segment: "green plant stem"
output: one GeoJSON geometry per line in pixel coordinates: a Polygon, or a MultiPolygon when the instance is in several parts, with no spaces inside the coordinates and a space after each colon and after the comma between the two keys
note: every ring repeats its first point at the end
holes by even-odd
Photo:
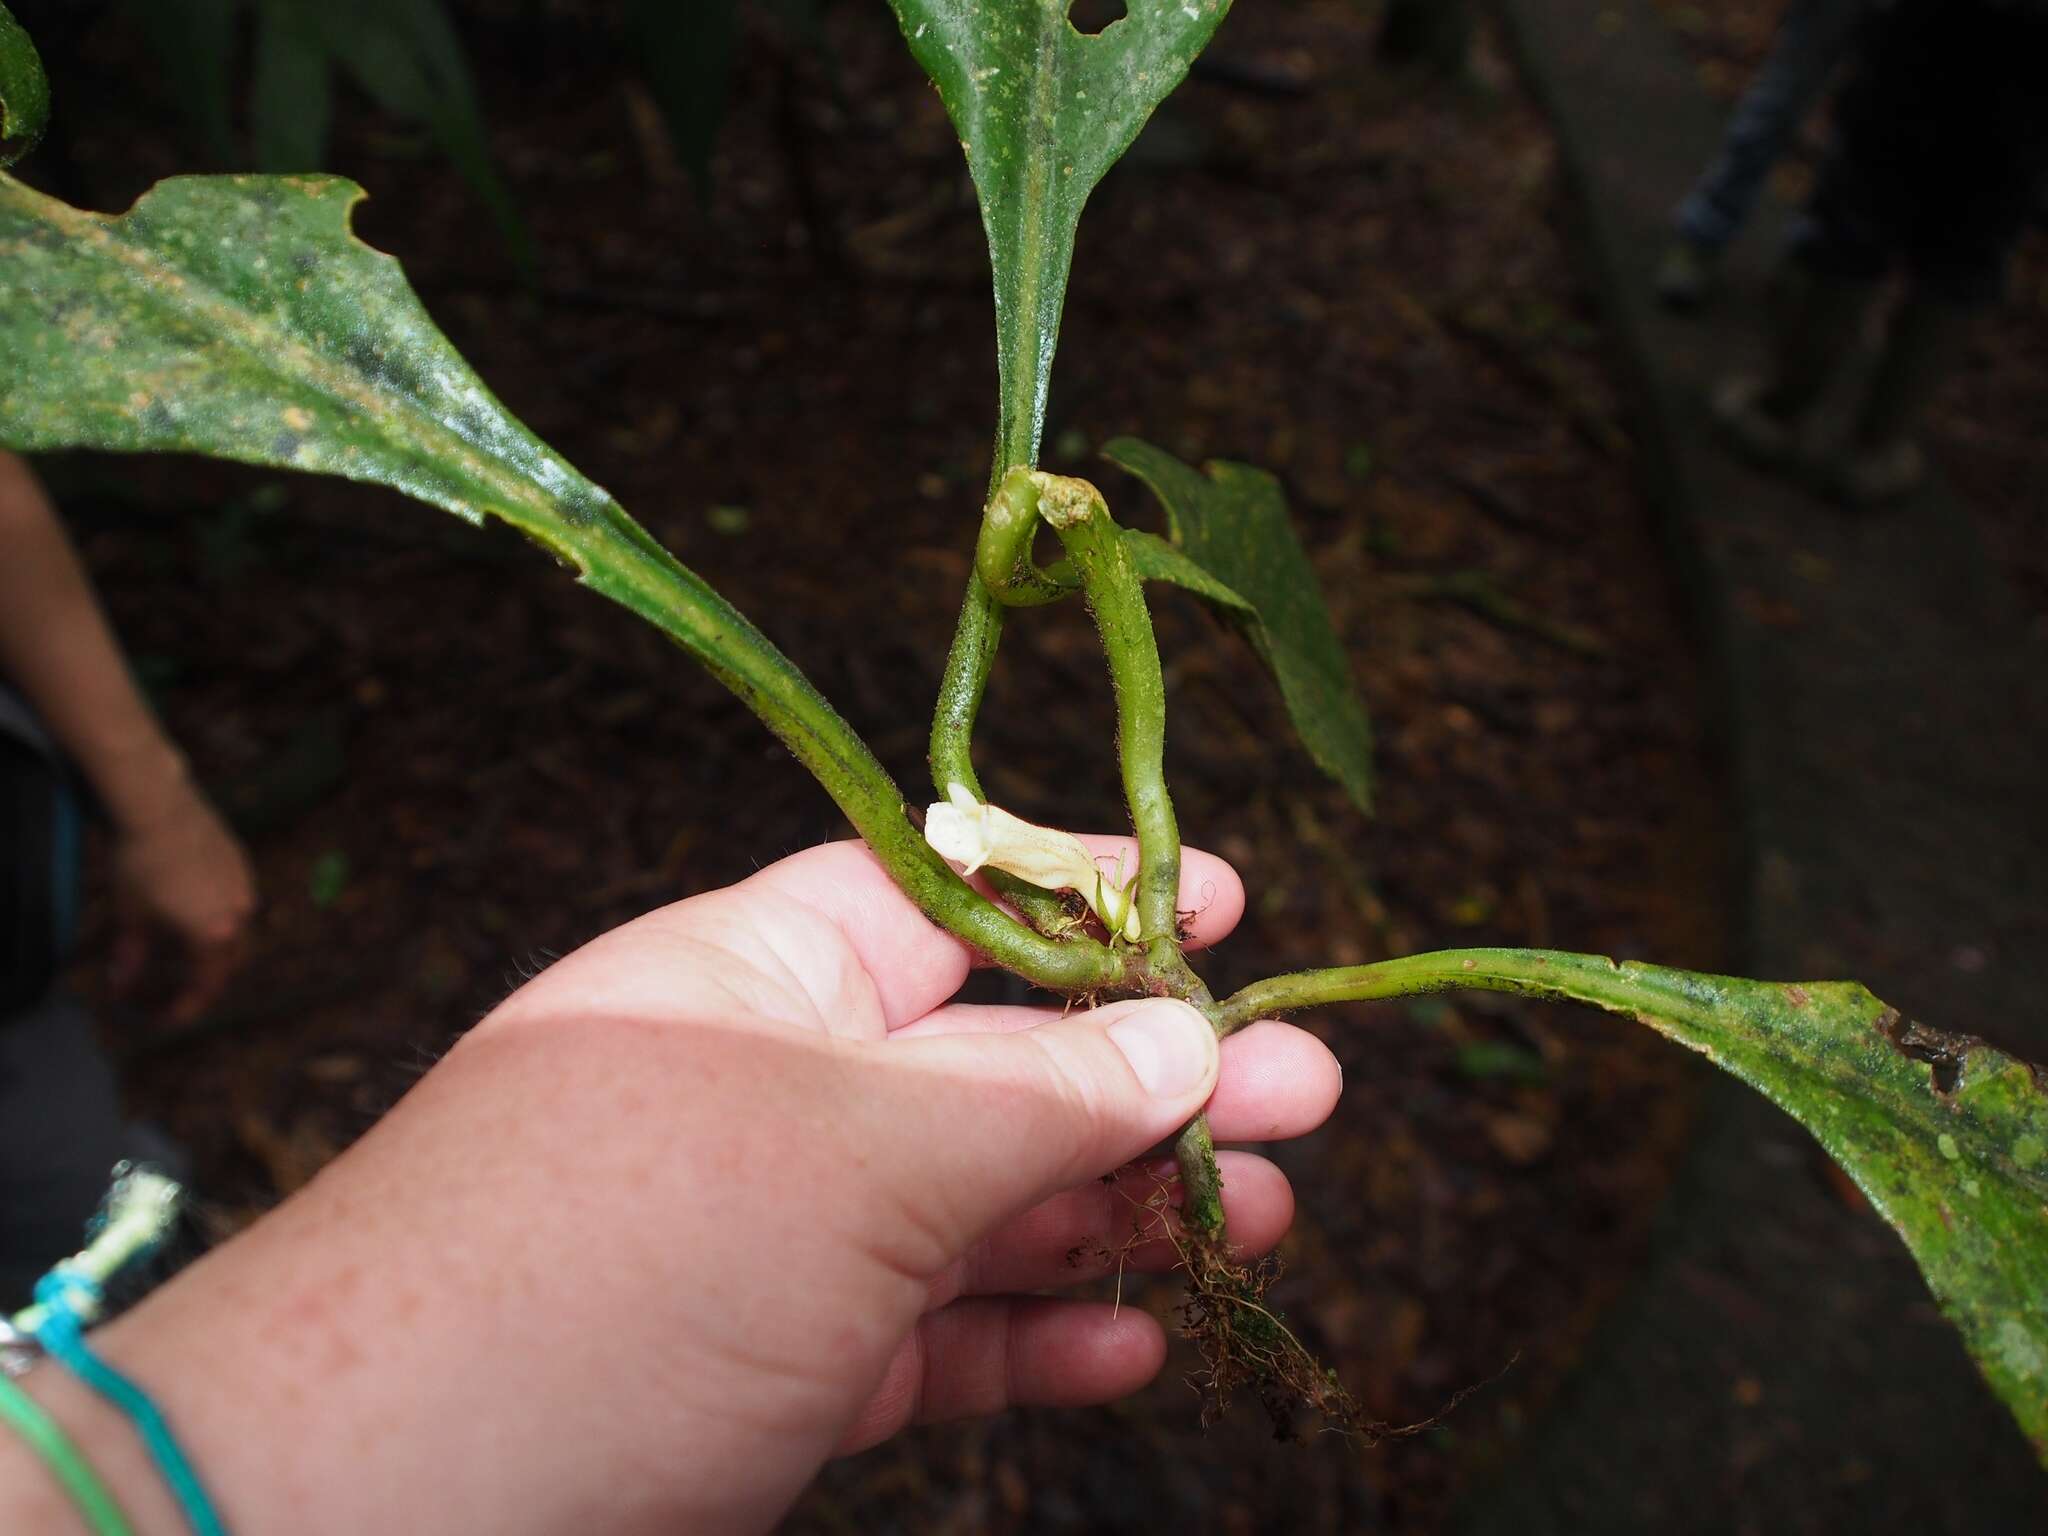
{"type": "Polygon", "coordinates": [[[1069,597],[1079,586],[1071,570],[1052,572],[1039,568],[1032,559],[1034,541],[1042,526],[1038,512],[1039,492],[1029,469],[1012,468],[992,496],[985,509],[976,548],[976,569],[983,583],[998,602],[1007,607],[1039,606],[1069,597]]]}
{"type": "MultiPolygon", "coordinates": [[[[1016,467],[1003,477],[991,497],[978,546],[975,586],[988,593],[985,610],[976,608],[973,589],[955,641],[933,736],[934,771],[971,770],[965,744],[1002,620],[998,584],[1029,593],[1017,605],[1053,600],[1070,588],[1041,595],[1056,580],[1029,564],[1030,545],[1041,511],[1059,534],[1097,620],[1118,701],[1119,747],[1125,790],[1140,848],[1138,907],[1146,941],[1143,958],[1122,990],[1176,996],[1210,1013],[1215,1007],[1209,990],[1187,965],[1178,943],[1179,836],[1163,774],[1164,682],[1141,582],[1101,498],[1086,482],[1056,479],[1050,498],[1028,471],[1016,467]]],[[[1177,1137],[1175,1152],[1183,1190],[1181,1218],[1184,1228],[1220,1242],[1225,1229],[1220,1172],[1206,1115],[1198,1115],[1177,1137]]]]}
{"type": "Polygon", "coordinates": [[[1667,990],[1693,981],[1708,985],[1718,978],[1691,977],[1689,973],[1623,966],[1605,957],[1532,949],[1478,948],[1438,951],[1355,966],[1283,974],[1251,984],[1219,1003],[1213,1019],[1224,1036],[1258,1019],[1305,1008],[1450,990],[1487,990],[1578,1002],[1634,1017],[1665,998],[1667,990]],[[1654,992],[1644,977],[1655,975],[1654,992]]]}
{"type": "Polygon", "coordinates": [[[1203,1113],[1190,1122],[1181,1132],[1175,1143],[1175,1155],[1183,1193],[1180,1215],[1183,1228],[1219,1240],[1224,1234],[1225,1220],[1222,1202],[1222,1183],[1207,1115],[1203,1113]]]}
{"type": "Polygon", "coordinates": [[[1171,940],[1177,926],[1180,844],[1172,803],[1164,781],[1165,693],[1158,650],[1140,580],[1118,530],[1098,492],[1085,481],[1045,476],[1039,509],[1058,534],[1080,578],[1104,646],[1117,702],[1119,754],[1127,803],[1139,845],[1137,906],[1147,941],[1171,940]]]}
{"type": "MultiPolygon", "coordinates": [[[[928,758],[937,795],[944,797],[951,783],[961,783],[984,801],[988,800],[972,764],[971,739],[1004,622],[1004,610],[977,573],[970,574],[955,635],[947,660],[930,733],[928,758]]],[[[1021,913],[1028,925],[1041,936],[1072,927],[1059,896],[992,868],[985,873],[992,886],[1021,913]]]]}
{"type": "Polygon", "coordinates": [[[1089,941],[1056,943],[1022,925],[967,884],[931,849],[909,816],[900,791],[863,741],[806,679],[754,626],[624,516],[596,521],[563,542],[584,561],[585,582],[654,623],[690,653],[756,713],[821,783],[899,885],[928,917],[994,961],[1042,986],[1070,993],[1102,988],[1122,976],[1125,963],[1106,946],[1089,941]],[[584,545],[602,541],[603,549],[585,550],[584,545]]]}
{"type": "Polygon", "coordinates": [[[943,798],[951,783],[961,783],[985,800],[973,765],[971,749],[972,735],[1003,628],[1005,612],[977,573],[970,573],[955,634],[946,662],[931,727],[928,758],[936,792],[943,798]]]}
{"type": "MultiPolygon", "coordinates": [[[[1225,1235],[1225,1217],[1222,1202],[1222,1183],[1206,1111],[1187,1123],[1175,1141],[1175,1155],[1183,1191],[1181,1218],[1183,1227],[1220,1243],[1225,1235]]],[[[1207,986],[1186,963],[1175,934],[1153,939],[1148,946],[1144,976],[1148,985],[1191,1004],[1215,1023],[1217,1007],[1207,986]]]]}
{"type": "MultiPolygon", "coordinates": [[[[1118,529],[1098,492],[1085,481],[1041,476],[1035,505],[1058,534],[1087,595],[1108,661],[1118,709],[1118,742],[1126,799],[1140,846],[1137,905],[1147,948],[1135,985],[1141,990],[1178,997],[1214,1016],[1212,995],[1183,959],[1178,938],[1179,834],[1163,772],[1165,701],[1162,669],[1142,585],[1118,529]]],[[[1176,1159],[1183,1187],[1182,1226],[1220,1243],[1225,1231],[1221,1178],[1205,1113],[1192,1120],[1176,1140],[1176,1159]]],[[[1004,490],[1018,490],[1014,471],[1004,490]]]]}

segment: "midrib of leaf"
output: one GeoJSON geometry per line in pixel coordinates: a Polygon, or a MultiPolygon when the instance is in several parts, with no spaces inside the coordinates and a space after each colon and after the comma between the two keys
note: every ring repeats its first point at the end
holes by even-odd
{"type": "MultiPolygon", "coordinates": [[[[1600,957],[1553,951],[1489,949],[1435,952],[1326,974],[1371,979],[1375,996],[1409,995],[1419,990],[1484,990],[1575,1002],[1626,1016],[1695,1050],[1721,1065],[1726,1045],[1740,1045],[1786,1071],[1816,1080],[1855,1102],[1869,1099],[1873,1088],[1872,1077],[1855,1062],[1828,1052],[1798,1049],[1788,1036],[1756,1026],[1744,1011],[1743,995],[1790,997],[1785,984],[1722,978],[1600,957]]],[[[1818,1018],[1835,1009],[1877,1032],[1877,1025],[1892,1010],[1858,982],[1814,982],[1799,986],[1818,1018]]],[[[2009,1180],[2023,1180],[2025,1172],[2000,1148],[1994,1153],[1999,1172],[2009,1180]]],[[[1923,1105],[1906,1096],[1913,1118],[1926,1121],[1923,1105]]],[[[1768,1096],[1777,1097],[1770,1084],[1752,1083],[1768,1096]]],[[[1880,1036],[1882,1051],[1896,1050],[1880,1036]]]]}
{"type": "Polygon", "coordinates": [[[1466,988],[1568,999],[1632,1018],[1686,1046],[1757,1089],[1803,1124],[1846,1171],[1911,1250],[1938,1301],[2044,1461],[2048,1461],[2048,1308],[2039,1279],[2048,1266],[2048,1174],[2040,1145],[2048,1133],[2048,1075],[1977,1039],[1919,1028],[1854,982],[1764,983],[1551,951],[1473,948],[1410,956],[1365,965],[1275,977],[1248,987],[1218,1005],[1226,1030],[1280,1010],[1466,988]],[[1929,1063],[1939,1060],[1953,1067],[1945,1083],[1929,1063]]]}
{"type": "MultiPolygon", "coordinates": [[[[1742,981],[1717,989],[1712,978],[1665,968],[1559,952],[1492,950],[1483,952],[1488,974],[1467,973],[1449,978],[1445,985],[1572,1001],[1622,1015],[1673,1038],[1722,1065],[1722,1039],[1740,1043],[1790,1073],[1812,1079],[1854,1101],[1869,1099],[1873,1079],[1848,1060],[1827,1052],[1794,1050],[1785,1036],[1754,1026],[1737,999],[1741,992],[1786,994],[1784,984],[1742,981]],[[1652,999],[1663,1012],[1648,1011],[1652,999]]],[[[1806,983],[1800,987],[1816,1010],[1831,1005],[1875,1030],[1891,1009],[1858,982],[1806,983]]],[[[2008,1182],[2023,1179],[2023,1170],[1998,1146],[1990,1159],[2008,1182]]],[[[1778,1097],[1767,1084],[1752,1084],[1769,1097],[1778,1097]]],[[[1928,1118],[1917,1105],[1910,1112],[1920,1121],[1928,1118]]]]}
{"type": "Polygon", "coordinates": [[[1035,152],[1030,155],[1020,228],[1034,232],[1021,241],[1015,302],[1024,323],[1012,327],[1016,344],[1004,370],[998,462],[992,466],[992,487],[1012,468],[1037,463],[1057,336],[1057,303],[1052,327],[1045,324],[1043,287],[1047,246],[1056,249],[1055,269],[1064,276],[1070,265],[1075,232],[1064,221],[1051,196],[1052,147],[1042,133],[1056,99],[1061,28],[1069,26],[1063,14],[1043,12],[1038,33],[1031,116],[1035,152]]]}

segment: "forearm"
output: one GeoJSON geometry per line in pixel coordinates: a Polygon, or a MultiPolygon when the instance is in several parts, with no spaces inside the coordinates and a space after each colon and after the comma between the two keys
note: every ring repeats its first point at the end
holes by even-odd
{"type": "MultiPolygon", "coordinates": [[[[128,1519],[135,1536],[183,1536],[186,1528],[170,1496],[151,1466],[138,1438],[114,1410],[55,1365],[43,1365],[17,1383],[74,1443],[128,1519]]],[[[38,1536],[71,1536],[91,1529],[52,1474],[19,1436],[0,1428],[0,1531],[34,1533],[38,1536]]]]}
{"type": "Polygon", "coordinates": [[[0,673],[22,693],[98,793],[114,820],[125,828],[145,827],[190,795],[183,758],[169,742],[132,679],[84,569],[44,493],[22,460],[0,451],[0,629],[0,673]]]}
{"type": "MultiPolygon", "coordinates": [[[[308,1187],[92,1337],[103,1356],[153,1392],[237,1536],[348,1536],[371,1531],[545,1536],[586,1529],[724,1536],[768,1530],[844,1425],[757,1424],[727,1409],[746,1374],[723,1357],[719,1338],[761,1339],[766,1328],[735,1323],[751,1300],[715,1238],[762,1201],[760,1187],[703,1175],[726,1160],[763,1169],[789,1164],[774,1134],[776,1094],[839,1061],[837,1053],[548,1016],[507,1033],[488,1026],[457,1047],[402,1104],[308,1187]],[[740,1140],[721,1108],[720,1084],[772,1112],[740,1140]]],[[[50,1363],[26,1377],[129,1510],[139,1536],[178,1536],[183,1530],[129,1427],[50,1363]]],[[[847,1302],[844,1348],[865,1337],[877,1377],[893,1341],[916,1315],[922,1292],[891,1274],[868,1278],[890,1300],[847,1302]]],[[[0,1447],[0,1532],[84,1530],[42,1517],[61,1496],[18,1449],[0,1447]]],[[[803,1399],[802,1372],[776,1371],[780,1391],[803,1399]]],[[[804,1235],[833,1225],[813,1211],[799,1214],[804,1235]]],[[[859,1284],[845,1264],[831,1271],[840,1287],[859,1284]]]]}

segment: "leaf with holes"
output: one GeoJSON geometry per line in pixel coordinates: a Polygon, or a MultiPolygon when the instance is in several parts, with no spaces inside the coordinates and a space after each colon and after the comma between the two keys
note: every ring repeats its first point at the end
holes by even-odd
{"type": "Polygon", "coordinates": [[[1371,809],[1371,740],[1369,724],[1351,677],[1348,660],[1331,625],[1315,573],[1291,525],[1280,485],[1271,475],[1245,465],[1216,461],[1201,474],[1163,451],[1130,437],[1105,444],[1103,456],[1144,481],[1166,510],[1172,542],[1161,549],[1136,541],[1132,556],[1145,579],[1171,581],[1205,598],[1241,629],[1275,677],[1298,734],[1318,767],[1342,784],[1361,810],[1371,809]]]}
{"type": "Polygon", "coordinates": [[[1801,1123],[1853,1179],[1910,1249],[1936,1299],[2044,1461],[2048,1461],[2048,1074],[1977,1039],[1916,1025],[1854,982],[1768,983],[1542,950],[1472,949],[1408,956],[1369,965],[1279,977],[1250,987],[1224,1004],[1228,1021],[1248,1021],[1279,1009],[1455,989],[1484,989],[1586,1003],[1633,1019],[1694,1050],[1759,1091],[1801,1123]]]}
{"type": "Polygon", "coordinates": [[[995,283],[1001,413],[997,478],[1008,467],[1035,462],[1078,220],[1088,195],[1130,144],[1160,101],[1175,88],[1228,12],[1230,0],[1128,0],[1127,13],[1094,35],[1082,35],[1068,21],[1069,0],[891,0],[910,48],[935,83],[961,139],[982,209],[995,283]]]}

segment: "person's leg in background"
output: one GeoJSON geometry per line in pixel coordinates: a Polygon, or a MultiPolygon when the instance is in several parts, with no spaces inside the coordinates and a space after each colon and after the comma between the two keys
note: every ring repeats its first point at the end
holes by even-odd
{"type": "Polygon", "coordinates": [[[1721,257],[1750,215],[1773,166],[1780,159],[1848,50],[1870,0],[1792,0],[1763,65],[1735,108],[1715,156],[1679,204],[1673,217],[1676,236],[1658,269],[1658,293],[1667,306],[1682,309],[1696,308],[1711,292],[1721,257]]]}
{"type": "Polygon", "coordinates": [[[2041,89],[2041,68],[2048,60],[2048,14],[1977,3],[1950,3],[1933,10],[1933,0],[1907,0],[1907,10],[1928,13],[1929,27],[1914,40],[1911,113],[1886,112],[1864,128],[1909,168],[1911,197],[1903,221],[1903,257],[1909,279],[1847,441],[1818,466],[1824,488],[1843,501],[1862,506],[1905,495],[1925,479],[1925,457],[1917,436],[1928,406],[1963,360],[1977,317],[2003,297],[2009,253],[2037,209],[2044,172],[2048,172],[2048,95],[2041,89]]]}
{"type": "Polygon", "coordinates": [[[1925,143],[1927,102],[1915,100],[1913,81],[1897,78],[1914,45],[1913,0],[1873,18],[1859,37],[1850,77],[1837,101],[1837,131],[1807,207],[1794,224],[1770,319],[1770,351],[1765,371],[1728,380],[1714,397],[1715,414],[1739,451],[1766,467],[1791,468],[1805,458],[1812,416],[1854,350],[1880,288],[1904,248],[1917,178],[1908,174],[1907,160],[1925,143]],[[1895,129],[1886,119],[1892,112],[1905,114],[1895,129]]]}
{"type": "Polygon", "coordinates": [[[125,1144],[115,1075],[100,1049],[92,1017],[54,983],[70,947],[77,917],[83,813],[77,792],[16,702],[0,692],[0,915],[0,1147],[0,1313],[27,1304],[34,1282],[52,1263],[78,1250],[125,1144]]]}
{"type": "Polygon", "coordinates": [[[86,1225],[106,1192],[112,1168],[125,1154],[125,1140],[114,1076],[95,1039],[93,1020],[77,1002],[54,990],[39,1005],[0,1024],[0,1312],[27,1304],[35,1280],[53,1263],[82,1247],[86,1225]]]}

